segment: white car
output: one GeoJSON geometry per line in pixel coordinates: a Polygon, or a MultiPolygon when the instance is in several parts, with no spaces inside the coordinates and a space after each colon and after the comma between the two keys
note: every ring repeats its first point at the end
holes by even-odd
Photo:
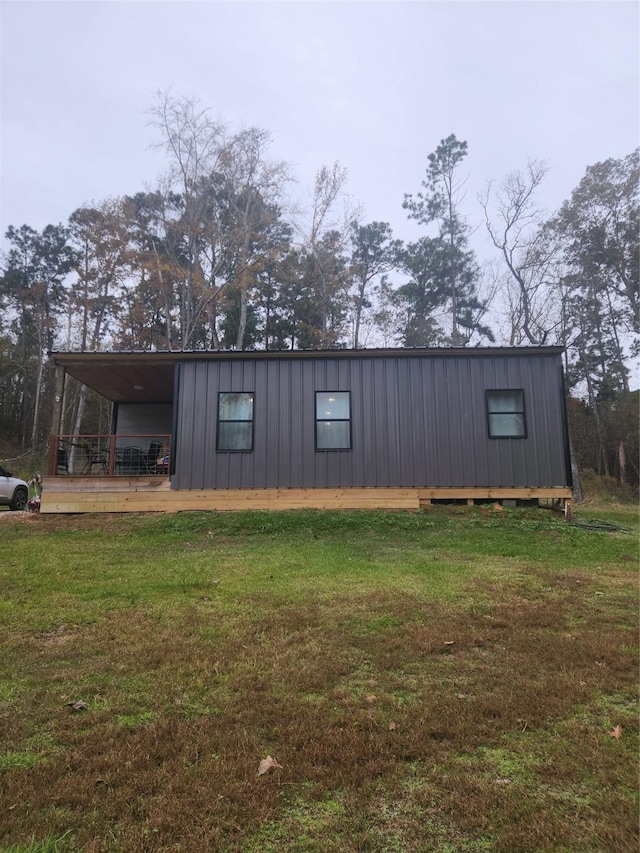
{"type": "Polygon", "coordinates": [[[11,510],[25,510],[28,502],[28,485],[24,480],[14,477],[11,473],[0,466],[0,505],[8,505],[11,510]]]}

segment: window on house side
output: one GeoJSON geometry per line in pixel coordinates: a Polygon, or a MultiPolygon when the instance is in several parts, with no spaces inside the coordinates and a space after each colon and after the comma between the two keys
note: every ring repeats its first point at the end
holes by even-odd
{"type": "Polygon", "coordinates": [[[524,393],[522,389],[486,390],[489,438],[526,438],[526,425],[524,403],[524,393]]]}
{"type": "Polygon", "coordinates": [[[216,451],[253,451],[253,416],[254,394],[243,392],[220,392],[218,396],[218,418],[216,451]]]}
{"type": "Polygon", "coordinates": [[[316,451],[335,450],[351,450],[351,442],[350,392],[316,392],[316,451]]]}

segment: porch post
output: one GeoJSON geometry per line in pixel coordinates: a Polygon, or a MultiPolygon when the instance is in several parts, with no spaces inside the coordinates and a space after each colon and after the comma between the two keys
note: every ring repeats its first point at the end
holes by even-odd
{"type": "Polygon", "coordinates": [[[57,455],[58,447],[57,438],[61,432],[62,419],[65,387],[66,383],[66,368],[62,365],[56,363],[55,370],[55,388],[49,451],[49,474],[53,476],[57,473],[57,455]],[[54,436],[56,439],[54,443],[54,436]]]}

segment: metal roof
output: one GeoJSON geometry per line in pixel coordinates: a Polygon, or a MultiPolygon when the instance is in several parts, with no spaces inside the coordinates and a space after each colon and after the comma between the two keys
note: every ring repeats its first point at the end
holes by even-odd
{"type": "Polygon", "coordinates": [[[209,360],[237,360],[320,359],[337,358],[341,359],[399,357],[467,357],[476,358],[486,356],[548,356],[561,354],[564,350],[558,346],[534,347],[474,347],[343,349],[283,350],[170,350],[154,351],[129,350],[107,351],[50,351],[49,355],[54,364],[64,367],[68,375],[110,400],[116,402],[142,402],[169,403],[173,401],[175,365],[182,361],[209,360]]]}

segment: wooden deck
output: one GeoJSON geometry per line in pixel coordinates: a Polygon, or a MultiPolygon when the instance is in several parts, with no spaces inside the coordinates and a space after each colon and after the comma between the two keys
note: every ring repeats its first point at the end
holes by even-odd
{"type": "Polygon", "coordinates": [[[165,477],[81,477],[60,476],[43,478],[41,513],[130,512],[172,512],[200,510],[213,511],[315,509],[364,509],[417,510],[439,500],[466,500],[470,505],[477,501],[531,500],[540,499],[563,501],[567,516],[571,511],[571,490],[567,488],[363,488],[303,489],[175,490],[171,490],[169,479],[165,477]]]}

